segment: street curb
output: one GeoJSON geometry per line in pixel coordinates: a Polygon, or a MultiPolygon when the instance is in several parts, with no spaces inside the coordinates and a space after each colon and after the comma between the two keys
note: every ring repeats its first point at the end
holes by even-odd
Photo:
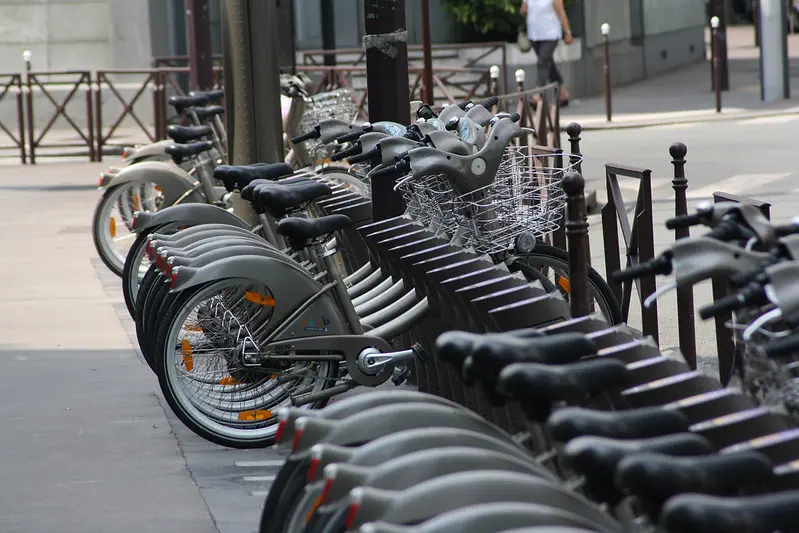
{"type": "MultiPolygon", "coordinates": [[[[777,111],[759,112],[744,112],[729,114],[696,115],[696,116],[674,119],[665,119],[649,121],[643,121],[624,123],[614,123],[594,125],[586,125],[580,124],[583,131],[621,130],[628,129],[634,129],[701,122],[718,122],[734,120],[741,120],[770,117],[799,115],[799,109],[795,108],[790,108],[777,111]]],[[[572,121],[562,122],[561,129],[564,130],[568,124],[576,121],[572,121]]]]}

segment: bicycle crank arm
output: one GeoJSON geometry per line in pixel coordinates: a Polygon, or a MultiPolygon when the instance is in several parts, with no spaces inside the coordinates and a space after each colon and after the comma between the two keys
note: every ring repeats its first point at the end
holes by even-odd
{"type": "Polygon", "coordinates": [[[416,350],[413,348],[395,352],[381,353],[374,349],[367,349],[360,353],[358,363],[365,371],[373,373],[387,366],[392,366],[399,363],[403,363],[408,360],[413,359],[416,355],[416,350]]]}

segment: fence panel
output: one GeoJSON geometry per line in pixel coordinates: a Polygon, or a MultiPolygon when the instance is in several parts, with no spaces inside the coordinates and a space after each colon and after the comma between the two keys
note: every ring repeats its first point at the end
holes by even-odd
{"type": "Polygon", "coordinates": [[[95,130],[97,161],[101,160],[107,146],[120,146],[110,142],[126,119],[135,123],[137,131],[143,133],[147,140],[154,143],[158,138],[158,132],[156,128],[158,120],[156,114],[159,106],[154,102],[158,97],[157,69],[108,69],[96,72],[94,98],[96,123],[95,130]],[[103,109],[104,104],[119,104],[121,109],[113,119],[105,120],[103,109]],[[145,105],[152,105],[152,118],[142,117],[142,114],[147,112],[145,105]],[[152,94],[152,101],[146,98],[148,91],[152,94]],[[124,92],[133,92],[127,99],[124,92]],[[135,81],[121,81],[130,79],[135,76],[135,81]],[[109,95],[109,101],[105,100],[104,95],[109,95]]]}
{"type": "MultiPolygon", "coordinates": [[[[42,148],[77,148],[86,147],[90,161],[96,161],[95,151],[92,91],[92,76],[90,71],[28,71],[26,78],[26,112],[27,130],[30,164],[36,164],[36,150],[42,148]],[[45,144],[45,137],[52,132],[53,125],[61,118],[70,126],[69,132],[78,135],[78,142],[71,142],[66,138],[45,144]],[[40,93],[53,107],[52,115],[45,115],[45,125],[38,129],[34,103],[34,92],[40,93]],[[67,107],[81,90],[85,92],[85,115],[81,117],[69,113],[67,107]],[[66,95],[60,100],[53,95],[57,91],[65,91],[66,95]]],[[[47,155],[64,155],[64,152],[47,153],[47,155]]]]}
{"type": "Polygon", "coordinates": [[[24,118],[24,104],[22,78],[20,74],[8,73],[0,73],[0,109],[2,109],[3,100],[7,102],[14,98],[16,105],[15,115],[16,119],[16,124],[0,115],[0,129],[10,140],[12,144],[0,144],[0,151],[4,151],[8,150],[19,151],[21,162],[26,163],[25,123],[24,118]]]}

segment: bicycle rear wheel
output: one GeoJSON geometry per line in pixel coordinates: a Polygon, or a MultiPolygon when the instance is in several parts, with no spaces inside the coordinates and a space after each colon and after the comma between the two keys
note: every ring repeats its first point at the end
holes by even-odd
{"type": "MultiPolygon", "coordinates": [[[[516,260],[510,266],[511,270],[517,268],[531,281],[539,280],[548,292],[558,291],[568,300],[570,292],[568,256],[564,250],[538,242],[533,251],[528,254],[519,255],[516,260]]],[[[589,290],[594,311],[600,311],[609,323],[618,324],[623,322],[621,309],[613,293],[607,283],[595,269],[589,266],[589,290]]]]}

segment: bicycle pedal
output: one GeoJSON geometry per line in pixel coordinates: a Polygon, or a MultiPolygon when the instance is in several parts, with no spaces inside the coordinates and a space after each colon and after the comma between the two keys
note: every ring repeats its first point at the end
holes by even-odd
{"type": "Polygon", "coordinates": [[[406,367],[391,377],[392,382],[395,386],[399,386],[403,384],[407,380],[410,375],[410,370],[406,367]]]}
{"type": "Polygon", "coordinates": [[[416,357],[423,363],[428,363],[432,361],[429,355],[419,343],[415,343],[410,347],[415,353],[416,357]]]}

